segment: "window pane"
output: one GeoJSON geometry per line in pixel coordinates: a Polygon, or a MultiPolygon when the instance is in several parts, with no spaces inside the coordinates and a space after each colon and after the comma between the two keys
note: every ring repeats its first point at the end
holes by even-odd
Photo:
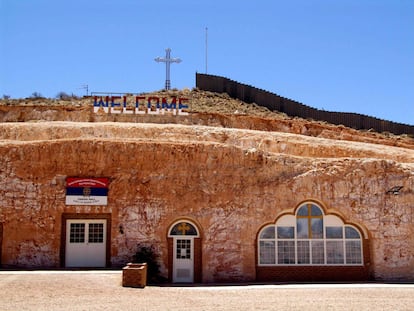
{"type": "Polygon", "coordinates": [[[309,238],[308,219],[309,218],[297,218],[297,238],[309,238]]]}
{"type": "Polygon", "coordinates": [[[360,237],[360,236],[357,230],[351,227],[345,227],[345,237],[348,239],[359,239],[360,237]]]}
{"type": "Polygon", "coordinates": [[[327,262],[329,264],[343,264],[344,262],[343,245],[343,241],[328,241],[326,242],[327,262]]]}
{"type": "Polygon", "coordinates": [[[308,211],[308,207],[307,205],[303,205],[302,208],[301,206],[297,213],[298,216],[307,216],[309,215],[308,211]]]}
{"type": "Polygon", "coordinates": [[[275,264],[275,242],[273,241],[260,241],[260,264],[275,264]]]}
{"type": "Polygon", "coordinates": [[[324,264],[325,259],[324,258],[324,242],[322,241],[312,241],[312,264],[324,264]]]}
{"type": "Polygon", "coordinates": [[[298,241],[297,244],[297,256],[298,264],[309,264],[310,262],[310,254],[309,241],[298,241]]]}
{"type": "Polygon", "coordinates": [[[343,227],[326,227],[326,238],[331,239],[342,239],[343,237],[343,227]]]}
{"type": "Polygon", "coordinates": [[[278,241],[278,264],[295,264],[295,246],[294,241],[278,241]]]}
{"type": "Polygon", "coordinates": [[[191,259],[191,240],[183,240],[177,239],[176,244],[176,258],[179,259],[191,259]]]}
{"type": "Polygon", "coordinates": [[[103,243],[104,229],[104,225],[101,223],[91,223],[89,225],[88,242],[91,243],[103,243]]]}
{"type": "Polygon", "coordinates": [[[269,226],[271,227],[268,227],[263,230],[262,231],[260,235],[260,239],[274,239],[275,237],[275,227],[273,226],[269,226]]]}
{"type": "Polygon", "coordinates": [[[85,224],[83,223],[73,223],[71,224],[70,225],[70,243],[84,243],[85,241],[85,224]]]}
{"type": "Polygon", "coordinates": [[[361,245],[360,241],[346,241],[346,263],[349,264],[362,264],[361,251],[361,245]]]}
{"type": "Polygon", "coordinates": [[[323,219],[321,218],[312,218],[311,220],[312,234],[312,238],[323,238],[323,219]]]}
{"type": "Polygon", "coordinates": [[[280,239],[285,239],[294,238],[294,227],[277,227],[277,237],[280,239]]]}
{"type": "Polygon", "coordinates": [[[322,212],[320,208],[317,206],[312,204],[311,207],[311,215],[314,216],[322,216],[322,212]]]}

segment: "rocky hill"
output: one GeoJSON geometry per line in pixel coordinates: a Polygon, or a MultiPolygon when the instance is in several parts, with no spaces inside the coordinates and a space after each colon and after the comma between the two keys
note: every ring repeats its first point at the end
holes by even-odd
{"type": "Polygon", "coordinates": [[[115,121],[120,122],[147,123],[174,123],[190,125],[203,125],[220,127],[282,132],[338,140],[356,141],[410,148],[414,148],[414,138],[408,135],[395,135],[388,133],[377,133],[373,131],[363,131],[330,124],[323,122],[289,117],[282,113],[272,111],[254,104],[249,104],[230,98],[226,93],[220,94],[195,89],[191,90],[186,89],[179,91],[163,91],[141,94],[147,96],[171,97],[175,96],[188,98],[191,112],[190,117],[148,116],[98,115],[93,113],[93,97],[75,98],[69,98],[65,100],[38,98],[0,100],[0,122],[70,121],[83,122],[115,121]]]}
{"type": "Polygon", "coordinates": [[[4,224],[3,263],[13,266],[59,266],[59,248],[61,244],[61,213],[112,213],[111,263],[115,266],[126,262],[138,243],[152,243],[163,260],[161,270],[165,272],[168,253],[165,231],[177,217],[192,217],[205,230],[203,261],[206,282],[255,279],[256,251],[255,237],[262,226],[304,201],[312,199],[323,203],[327,212],[334,211],[346,220],[359,225],[369,240],[369,256],[367,265],[373,278],[414,280],[413,236],[414,168],[414,139],[408,136],[357,130],[315,121],[292,118],[232,99],[225,95],[191,90],[152,93],[148,96],[181,96],[189,98],[190,115],[130,115],[93,113],[93,98],[63,100],[29,99],[0,101],[0,222],[4,224]],[[65,179],[69,176],[107,176],[111,180],[108,206],[81,207],[65,205],[65,179]],[[24,222],[24,237],[21,232],[23,218],[31,221],[24,222]],[[399,187],[396,196],[392,190],[395,186],[399,187]],[[125,235],[117,230],[122,224],[125,235]]]}

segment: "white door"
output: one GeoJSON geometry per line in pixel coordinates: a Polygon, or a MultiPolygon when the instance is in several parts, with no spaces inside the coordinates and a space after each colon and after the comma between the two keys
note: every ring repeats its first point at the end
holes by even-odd
{"type": "Polygon", "coordinates": [[[178,283],[192,283],[194,280],[194,242],[193,238],[175,237],[174,240],[173,278],[173,282],[178,283]]]}
{"type": "Polygon", "coordinates": [[[66,228],[66,240],[65,263],[66,267],[106,267],[106,219],[72,219],[67,221],[66,228]]]}

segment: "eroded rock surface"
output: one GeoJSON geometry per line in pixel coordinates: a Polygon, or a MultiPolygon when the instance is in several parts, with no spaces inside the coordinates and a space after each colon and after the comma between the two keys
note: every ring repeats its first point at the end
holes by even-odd
{"type": "Polygon", "coordinates": [[[203,277],[205,282],[255,279],[256,249],[256,235],[263,225],[274,221],[280,213],[294,208],[302,201],[312,199],[321,202],[325,208],[341,214],[348,221],[359,225],[369,232],[372,274],[379,279],[414,279],[414,149],[408,139],[403,147],[390,146],[392,138],[385,144],[366,142],[362,139],[342,140],[295,133],[241,129],[196,125],[126,123],[118,122],[44,122],[0,123],[0,220],[3,224],[2,265],[33,267],[58,267],[60,263],[62,213],[111,213],[111,263],[117,267],[129,261],[139,242],[154,246],[160,255],[162,271],[167,275],[167,230],[172,223],[181,217],[192,219],[201,226],[203,241],[203,277]],[[69,176],[110,177],[108,206],[65,206],[65,179],[69,176]],[[393,186],[402,186],[398,196],[387,192],[393,186]],[[121,224],[125,230],[122,235],[118,229],[121,224]]]}

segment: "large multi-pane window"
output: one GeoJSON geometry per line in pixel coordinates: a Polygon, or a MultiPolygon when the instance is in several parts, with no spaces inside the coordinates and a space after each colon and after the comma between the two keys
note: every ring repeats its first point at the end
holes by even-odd
{"type": "Polygon", "coordinates": [[[361,234],[355,227],[344,224],[341,218],[333,215],[325,215],[319,206],[312,202],[301,205],[297,210],[295,215],[285,215],[278,219],[277,223],[265,227],[260,231],[258,243],[259,265],[362,265],[363,263],[361,234]]]}

